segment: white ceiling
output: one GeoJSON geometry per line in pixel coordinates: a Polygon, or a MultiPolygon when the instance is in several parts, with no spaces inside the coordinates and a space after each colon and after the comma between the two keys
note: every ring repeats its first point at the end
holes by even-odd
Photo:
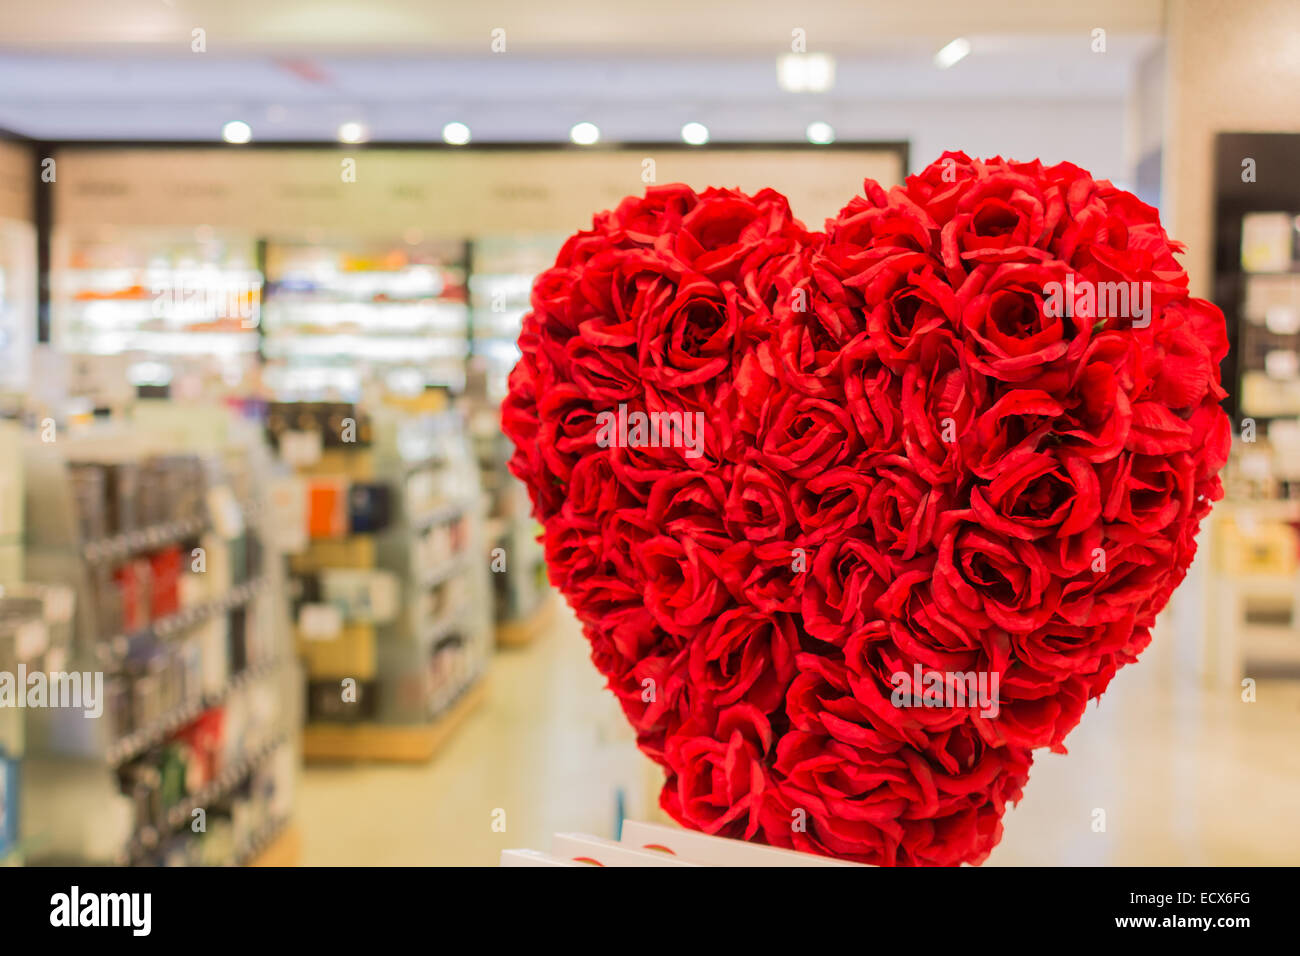
{"type": "Polygon", "coordinates": [[[810,48],[843,52],[871,50],[909,39],[932,40],[966,34],[1085,34],[1100,26],[1113,35],[1159,33],[1163,18],[1163,0],[848,0],[512,0],[40,0],[24,3],[11,1],[0,6],[0,45],[23,49],[61,50],[108,45],[188,52],[192,28],[206,29],[212,53],[396,50],[487,52],[492,29],[505,28],[509,50],[522,54],[586,51],[669,54],[768,52],[788,46],[793,28],[804,29],[810,48]]]}
{"type": "Polygon", "coordinates": [[[456,0],[43,0],[33,3],[0,2],[0,128],[38,139],[219,141],[222,124],[238,118],[252,125],[254,141],[330,141],[343,121],[362,121],[374,142],[436,142],[448,120],[468,123],[475,142],[562,142],[577,121],[596,122],[605,142],[676,142],[684,122],[704,122],[714,141],[801,142],[809,122],[828,121],[841,141],[902,140],[911,143],[913,169],[947,148],[1048,160],[1069,158],[1115,179],[1126,175],[1126,107],[1136,67],[1160,42],[1164,0],[825,0],[809,4],[783,0],[456,0]],[[794,30],[804,30],[808,51],[834,53],[837,82],[828,94],[790,94],[777,86],[776,58],[790,50],[794,30]],[[972,54],[946,71],[933,66],[933,53],[959,35],[971,40],[972,54]],[[505,29],[505,53],[491,52],[492,30],[505,29]],[[191,52],[192,30],[205,30],[206,52],[191,52]],[[1106,30],[1106,52],[1092,51],[1095,28],[1106,30]]]}
{"type": "Polygon", "coordinates": [[[37,139],[216,140],[223,123],[236,117],[250,123],[258,140],[330,140],[344,120],[364,121],[374,140],[407,141],[437,140],[443,123],[455,118],[471,125],[476,141],[561,140],[580,119],[598,123],[607,139],[630,141],[674,140],[687,120],[708,124],[715,140],[801,139],[806,124],[818,118],[833,123],[842,138],[886,138],[899,110],[978,108],[1011,103],[1124,103],[1136,63],[1155,42],[1149,37],[1109,37],[1106,54],[1092,53],[1087,36],[971,36],[972,54],[949,70],[936,69],[931,60],[939,42],[909,41],[879,52],[838,55],[834,90],[824,94],[789,94],[778,88],[775,51],[766,55],[686,56],[391,54],[386,56],[333,53],[291,56],[260,53],[124,55],[105,49],[88,52],[0,52],[0,127],[37,139]]]}

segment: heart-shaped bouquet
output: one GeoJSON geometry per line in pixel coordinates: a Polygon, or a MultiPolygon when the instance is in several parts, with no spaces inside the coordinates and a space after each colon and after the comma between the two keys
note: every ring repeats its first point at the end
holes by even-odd
{"type": "Polygon", "coordinates": [[[661,806],[690,828],[879,865],[981,862],[999,841],[1006,802],[1019,800],[1036,747],[1056,750],[1122,664],[1134,661],[1194,555],[1197,526],[1218,497],[1230,438],[1218,368],[1228,346],[1221,311],[1188,295],[1186,275],[1153,207],[1068,162],[1050,167],[949,153],[889,192],[873,181],[818,233],[805,230],[779,193],[652,186],[572,237],[534,286],[502,419],[517,448],[510,467],[528,486],[543,535],[551,582],[567,596],[645,752],[666,770],[661,806]]]}

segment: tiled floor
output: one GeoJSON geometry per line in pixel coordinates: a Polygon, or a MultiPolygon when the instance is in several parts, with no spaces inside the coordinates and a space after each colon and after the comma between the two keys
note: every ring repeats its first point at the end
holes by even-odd
{"type": "MultiPolygon", "coordinates": [[[[1206,692],[1178,658],[1176,640],[1162,632],[1140,664],[1120,672],[1102,702],[1095,703],[1069,742],[1070,755],[1039,755],[1023,800],[1005,818],[1005,836],[988,865],[1051,864],[1300,864],[1300,682],[1260,683],[1256,703],[1243,703],[1238,692],[1206,692]]],[[[304,840],[303,864],[362,865],[495,864],[502,847],[549,848],[550,833],[573,830],[611,836],[621,790],[629,816],[646,816],[651,789],[646,767],[616,706],[588,659],[575,622],[566,614],[530,648],[497,656],[487,700],[439,755],[426,766],[313,768],[305,771],[299,817],[304,840]]]]}

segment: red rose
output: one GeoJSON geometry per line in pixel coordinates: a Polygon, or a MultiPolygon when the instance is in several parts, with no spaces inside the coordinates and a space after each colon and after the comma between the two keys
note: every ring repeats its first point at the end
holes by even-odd
{"type": "Polygon", "coordinates": [[[983,264],[974,270],[956,293],[963,304],[961,321],[971,347],[967,353],[973,367],[996,380],[1052,390],[1060,386],[1050,376],[1064,373],[1061,364],[1075,361],[1085,352],[1091,332],[1091,319],[1081,316],[1056,314],[1048,289],[1052,283],[1063,283],[1062,272],[1051,265],[983,264]]]}
{"type": "Polygon", "coordinates": [[[802,612],[804,625],[811,635],[832,644],[840,643],[875,616],[875,601],[884,593],[894,573],[893,561],[882,554],[866,537],[844,537],[818,546],[812,558],[810,571],[802,592],[802,612]]]}
{"type": "Polygon", "coordinates": [[[871,517],[871,499],[874,483],[855,467],[840,465],[793,484],[790,494],[795,514],[802,532],[801,541],[813,546],[831,536],[838,536],[867,522],[871,517]]]}
{"type": "MultiPolygon", "coordinates": [[[[680,229],[683,219],[699,202],[699,198],[693,190],[682,184],[649,186],[644,197],[629,197],[622,201],[616,210],[597,217],[596,230],[616,242],[652,247],[661,235],[674,233],[680,229]]],[[[560,254],[561,261],[566,259],[566,252],[560,254]]]]}
{"type": "Polygon", "coordinates": [[[682,218],[678,229],[661,231],[674,236],[673,246],[676,257],[701,273],[715,279],[734,279],[748,274],[758,265],[802,242],[806,233],[801,224],[792,217],[786,198],[772,190],[764,190],[752,197],[735,190],[708,189],[701,195],[699,204],[682,218]]]}
{"type": "Polygon", "coordinates": [[[635,549],[634,556],[640,568],[640,579],[645,581],[645,604],[661,627],[673,634],[687,635],[718,613],[726,606],[728,595],[724,584],[719,576],[718,557],[689,537],[679,538],[660,536],[645,541],[635,549]]]}
{"type": "Polygon", "coordinates": [[[677,819],[705,832],[749,838],[757,832],[763,820],[768,788],[767,756],[774,743],[773,733],[767,718],[755,708],[737,704],[718,716],[716,728],[687,723],[667,744],[664,757],[673,776],[665,786],[663,803],[666,810],[677,819]]]}
{"type": "Polygon", "coordinates": [[[794,674],[798,639],[793,619],[785,613],[767,614],[740,608],[731,608],[714,619],[704,639],[695,641],[690,647],[689,672],[693,686],[710,695],[712,704],[722,707],[745,700],[764,713],[770,713],[783,702],[786,688],[794,674]]]}
{"type": "Polygon", "coordinates": [[[797,478],[810,478],[853,459],[861,447],[857,431],[848,412],[840,404],[809,398],[770,406],[761,426],[764,436],[760,452],[763,462],[770,470],[797,478]]]}
{"type": "Polygon", "coordinates": [[[668,288],[655,294],[669,297],[640,304],[651,314],[641,323],[638,344],[638,354],[643,381],[670,388],[698,385],[715,377],[730,365],[732,340],[739,326],[741,301],[735,289],[721,289],[702,278],[687,278],[670,297],[668,288]]]}
{"type": "Polygon", "coordinates": [[[735,539],[756,542],[784,541],[792,539],[795,524],[794,513],[787,484],[771,471],[760,466],[747,464],[736,467],[732,474],[731,485],[724,511],[727,526],[735,539]]]}
{"type": "Polygon", "coordinates": [[[940,542],[933,580],[933,592],[937,607],[959,623],[975,629],[994,627],[1012,631],[1028,631],[1045,623],[1055,611],[1060,598],[1060,583],[1049,571],[1035,544],[1016,538],[1005,538],[994,532],[969,522],[954,521],[940,542]]]}

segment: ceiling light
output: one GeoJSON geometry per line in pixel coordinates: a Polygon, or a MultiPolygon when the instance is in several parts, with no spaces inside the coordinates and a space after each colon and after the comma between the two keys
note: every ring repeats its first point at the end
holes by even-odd
{"type": "Polygon", "coordinates": [[[934,57],[934,64],[941,69],[947,69],[966,57],[971,51],[971,44],[967,39],[959,37],[950,42],[936,53],[934,57]]]}
{"type": "Polygon", "coordinates": [[[369,137],[367,128],[359,122],[349,121],[340,125],[337,133],[339,141],[348,144],[356,144],[365,142],[369,137]]]}
{"type": "Polygon", "coordinates": [[[835,60],[831,55],[822,53],[788,53],[778,58],[777,66],[779,86],[789,92],[826,92],[834,86],[835,70],[835,60]]]}
{"type": "Polygon", "coordinates": [[[697,122],[689,122],[684,125],[681,130],[681,136],[684,142],[690,145],[698,146],[706,144],[709,140],[709,129],[704,125],[697,122]]]}
{"type": "Polygon", "coordinates": [[[227,143],[236,144],[245,144],[251,141],[252,133],[251,127],[245,122],[237,120],[225,123],[222,129],[222,137],[227,143]]]}
{"type": "Polygon", "coordinates": [[[827,145],[835,142],[835,130],[827,122],[817,121],[808,125],[806,135],[808,142],[817,145],[827,145]]]}
{"type": "Polygon", "coordinates": [[[468,144],[472,136],[469,127],[463,123],[454,121],[446,123],[442,130],[442,138],[447,144],[459,146],[468,144]]]}
{"type": "Polygon", "coordinates": [[[600,130],[595,124],[588,122],[580,122],[572,127],[570,131],[570,138],[573,143],[580,145],[591,145],[597,143],[600,137],[600,130]]]}

